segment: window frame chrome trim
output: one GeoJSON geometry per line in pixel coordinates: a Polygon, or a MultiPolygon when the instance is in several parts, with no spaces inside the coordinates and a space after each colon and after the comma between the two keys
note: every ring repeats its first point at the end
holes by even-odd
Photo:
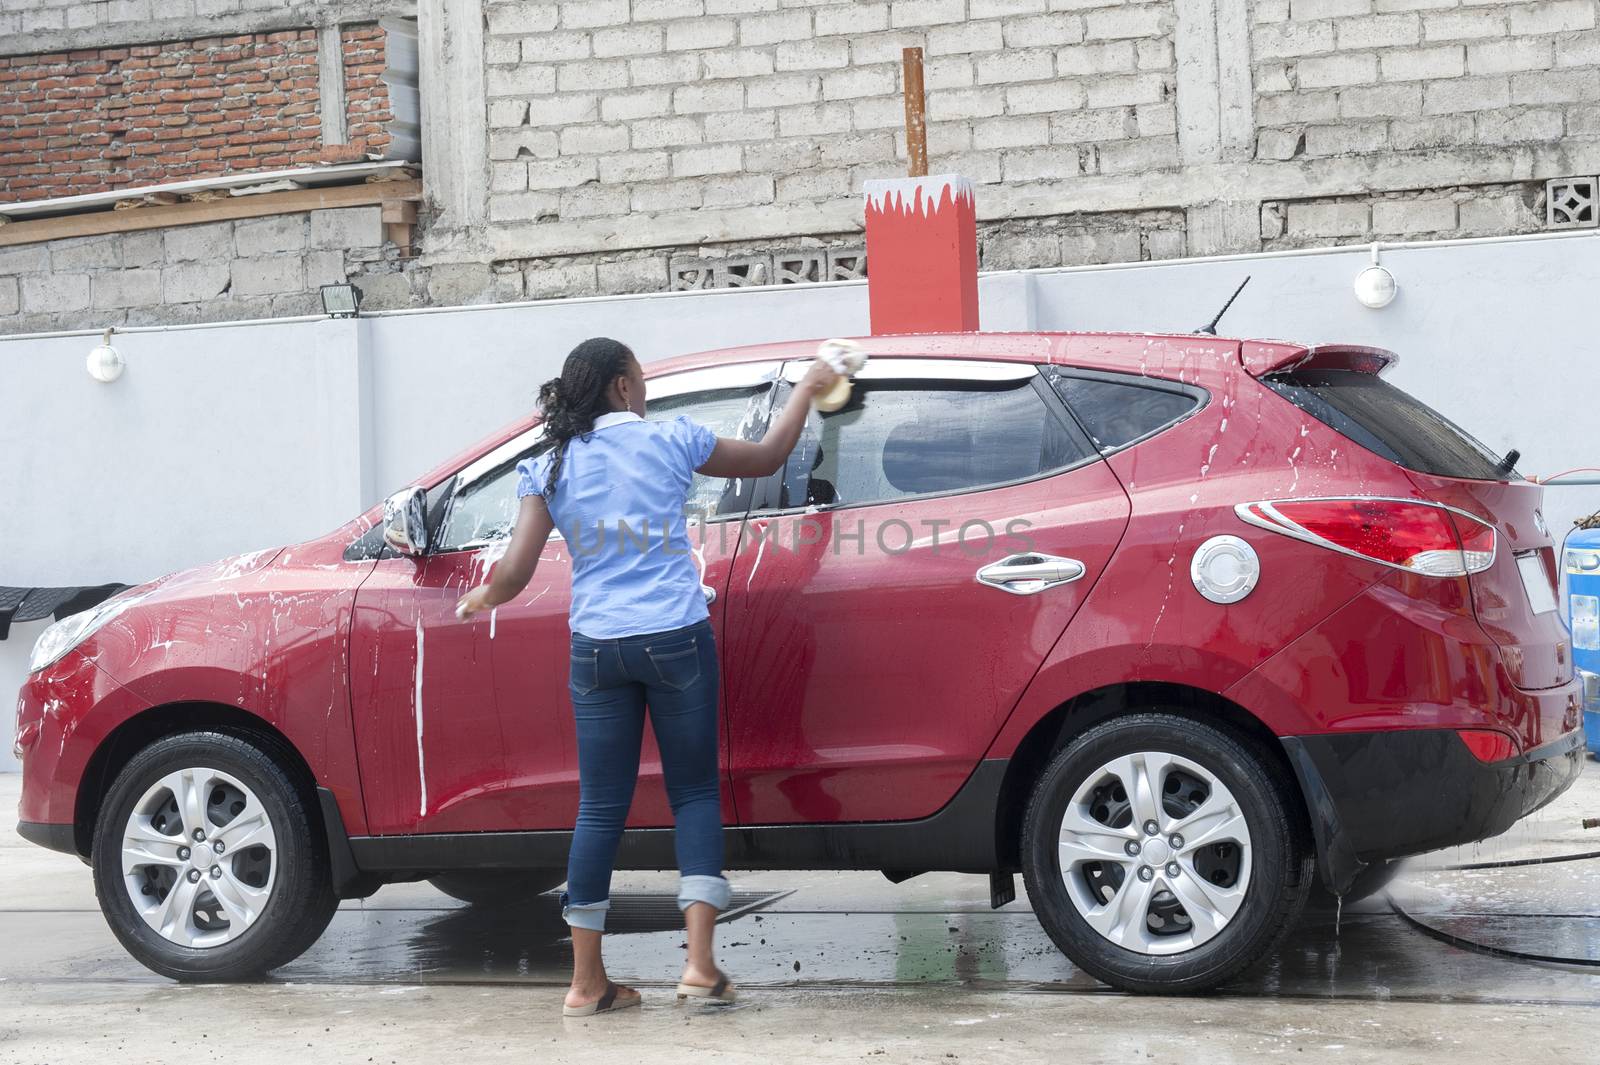
{"type": "MultiPolygon", "coordinates": [[[[1030,362],[938,357],[885,355],[872,356],[854,379],[863,381],[886,380],[945,380],[963,383],[1025,381],[1038,374],[1038,368],[1030,362]]],[[[792,385],[800,381],[811,365],[811,359],[798,359],[785,362],[781,376],[784,383],[792,385]]]]}

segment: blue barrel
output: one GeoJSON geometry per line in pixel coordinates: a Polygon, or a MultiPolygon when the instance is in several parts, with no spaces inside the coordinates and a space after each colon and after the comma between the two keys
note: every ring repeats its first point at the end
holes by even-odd
{"type": "Polygon", "coordinates": [[[1566,540],[1563,560],[1568,587],[1568,616],[1572,637],[1574,662],[1584,680],[1584,721],[1588,750],[1600,757],[1600,528],[1574,530],[1566,540]]]}

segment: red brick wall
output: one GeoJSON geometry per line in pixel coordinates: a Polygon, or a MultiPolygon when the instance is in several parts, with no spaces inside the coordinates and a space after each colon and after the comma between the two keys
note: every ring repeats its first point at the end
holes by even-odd
{"type": "Polygon", "coordinates": [[[386,64],[384,30],[376,24],[346,26],[341,29],[341,44],[344,60],[347,124],[346,138],[353,153],[381,155],[389,144],[388,124],[392,118],[388,88],[380,79],[386,64]]]}
{"type": "Polygon", "coordinates": [[[316,31],[309,29],[27,56],[0,57],[0,201],[30,200],[140,186],[232,172],[285,168],[380,154],[389,139],[383,124],[390,119],[387,90],[379,78],[384,66],[384,34],[376,25],[347,26],[340,36],[346,59],[350,148],[324,148],[321,141],[316,31]]]}

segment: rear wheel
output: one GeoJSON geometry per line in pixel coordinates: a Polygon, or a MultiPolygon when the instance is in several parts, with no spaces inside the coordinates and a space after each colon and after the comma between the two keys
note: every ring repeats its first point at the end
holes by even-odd
{"type": "Polygon", "coordinates": [[[543,869],[527,870],[506,870],[484,869],[444,873],[429,879],[429,883],[440,891],[456,899],[481,907],[494,908],[525,904],[540,894],[560,884],[565,878],[564,871],[543,869]]]}
{"type": "Polygon", "coordinates": [[[1309,891],[1313,858],[1288,801],[1285,777],[1262,752],[1221,729],[1170,714],[1146,713],[1113,720],[1090,729],[1057,754],[1038,781],[1025,818],[1022,862],[1029,895],[1044,929],[1073,962],[1098,979],[1125,990],[1143,992],[1200,991],[1219,985],[1264,958],[1299,916],[1309,891]]]}
{"type": "Polygon", "coordinates": [[[226,981],[257,977],[296,958],[320,937],[337,908],[319,817],[286,767],[277,745],[219,732],[197,732],[163,738],[134,756],[112,784],[96,823],[92,860],[97,897],[111,930],[137,960],[159,974],[183,981],[226,981]]]}

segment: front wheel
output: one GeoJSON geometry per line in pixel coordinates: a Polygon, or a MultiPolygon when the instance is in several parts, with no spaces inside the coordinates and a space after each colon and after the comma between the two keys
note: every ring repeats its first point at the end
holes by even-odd
{"type": "Polygon", "coordinates": [[[1264,958],[1299,916],[1309,889],[1314,861],[1289,801],[1285,775],[1261,752],[1220,729],[1172,714],[1146,713],[1113,720],[1090,729],[1057,754],[1038,781],[1024,822],[1022,863],[1028,891],[1040,921],[1057,946],[1078,966],[1109,985],[1135,992],[1192,992],[1216,987],[1264,958]]]}
{"type": "Polygon", "coordinates": [[[321,936],[337,908],[319,818],[285,765],[286,753],[273,744],[207,730],[167,737],[136,753],[111,786],[97,820],[92,859],[97,897],[111,930],[133,957],[155,972],[181,981],[228,981],[257,977],[296,958],[321,936]]]}

